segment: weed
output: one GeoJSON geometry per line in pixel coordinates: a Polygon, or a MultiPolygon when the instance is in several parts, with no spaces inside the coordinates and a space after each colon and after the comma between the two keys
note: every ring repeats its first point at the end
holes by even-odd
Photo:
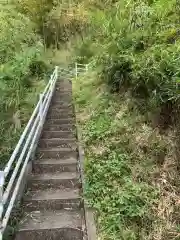
{"type": "Polygon", "coordinates": [[[84,144],[86,153],[85,165],[86,175],[86,197],[89,203],[97,212],[97,220],[98,234],[101,239],[114,240],[125,239],[123,240],[166,239],[172,235],[169,226],[171,225],[174,236],[178,236],[178,222],[174,221],[171,217],[176,211],[174,206],[172,212],[169,212],[172,206],[172,201],[178,198],[177,193],[177,189],[172,180],[176,178],[176,161],[173,155],[174,147],[173,139],[174,133],[172,130],[168,136],[160,134],[159,129],[154,129],[146,121],[146,115],[141,115],[130,97],[131,95],[127,93],[121,96],[109,94],[107,88],[100,84],[103,82],[97,78],[94,74],[90,74],[73,82],[75,102],[78,110],[78,121],[81,127],[82,133],[82,140],[84,144]],[[169,176],[171,171],[173,174],[171,180],[169,176]],[[167,198],[167,194],[173,196],[172,198],[167,198]],[[159,228],[161,233],[156,230],[159,228]]]}

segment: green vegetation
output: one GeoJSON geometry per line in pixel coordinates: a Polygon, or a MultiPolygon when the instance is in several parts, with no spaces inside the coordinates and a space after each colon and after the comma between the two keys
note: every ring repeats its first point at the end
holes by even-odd
{"type": "MultiPolygon", "coordinates": [[[[100,72],[102,77],[111,86],[113,91],[118,91],[124,87],[131,89],[132,93],[139,98],[143,98],[151,104],[151,107],[165,104],[170,101],[174,104],[178,101],[179,95],[178,83],[179,81],[179,66],[178,62],[179,56],[179,34],[178,23],[180,7],[179,2],[173,0],[169,1],[162,0],[156,1],[128,1],[124,0],[113,5],[104,11],[98,10],[92,12],[91,22],[92,34],[85,42],[87,50],[87,41],[89,45],[89,54],[95,58],[98,66],[101,66],[100,72]],[[95,51],[92,53],[92,48],[95,51]]],[[[84,49],[82,44],[80,49],[84,49]]]]}
{"type": "Polygon", "coordinates": [[[61,64],[63,59],[57,60],[56,56],[59,52],[55,53],[53,49],[59,49],[60,52],[66,50],[64,44],[72,36],[77,32],[80,34],[86,24],[86,16],[81,14],[81,4],[77,8],[68,1],[39,0],[33,1],[25,0],[21,1],[9,0],[11,1],[1,1],[0,6],[0,30],[1,34],[0,39],[0,130],[0,165],[2,168],[7,161],[29,117],[37,101],[39,92],[43,90],[46,81],[55,64],[61,64]]]}
{"type": "Polygon", "coordinates": [[[97,222],[99,238],[106,240],[161,240],[180,239],[179,214],[180,207],[179,196],[179,120],[179,80],[180,76],[179,57],[180,38],[179,29],[180,2],[175,0],[125,0],[117,1],[111,0],[103,1],[85,0],[78,1],[26,0],[0,2],[0,101],[0,125],[1,129],[0,144],[0,161],[2,166],[6,162],[37,100],[37,96],[54,64],[67,64],[72,57],[69,49],[76,44],[74,51],[74,58],[81,63],[93,62],[94,70],[83,78],[78,79],[73,83],[75,100],[78,111],[78,118],[82,131],[82,138],[86,152],[86,193],[89,204],[95,208],[97,213],[97,222]]]}
{"type": "Polygon", "coordinates": [[[36,103],[38,91],[43,88],[43,82],[41,79],[44,70],[48,70],[42,60],[43,50],[43,45],[40,38],[36,33],[34,24],[24,15],[18,12],[17,11],[15,5],[0,3],[0,30],[1,34],[0,39],[0,102],[0,152],[1,166],[6,162],[12,147],[18,139],[20,133],[32,110],[33,105],[36,103]]]}
{"type": "Polygon", "coordinates": [[[179,215],[178,211],[179,207],[178,189],[179,177],[177,169],[178,165],[174,143],[175,133],[173,130],[169,130],[162,135],[158,129],[151,126],[147,121],[146,115],[140,113],[138,108],[132,100],[130,92],[127,92],[121,95],[108,93],[108,89],[94,73],[74,81],[74,95],[77,108],[77,117],[82,133],[82,138],[86,154],[86,160],[85,164],[86,174],[86,196],[90,205],[94,207],[97,213],[97,224],[99,233],[99,239],[117,240],[122,239],[126,240],[153,239],[164,240],[173,239],[177,239],[180,233],[178,223],[179,215]]]}
{"type": "Polygon", "coordinates": [[[78,119],[82,132],[82,139],[86,153],[86,193],[89,204],[94,207],[97,213],[97,222],[99,239],[110,240],[161,240],[180,239],[179,214],[179,141],[179,116],[178,112],[179,106],[179,79],[180,75],[179,56],[180,39],[179,34],[179,23],[180,5],[178,1],[172,0],[168,1],[162,0],[147,1],[123,0],[121,1],[112,1],[107,4],[99,2],[96,8],[89,8],[90,24],[89,33],[76,48],[76,58],[81,62],[93,62],[94,71],[83,78],[74,81],[74,94],[78,115],[78,119]]]}

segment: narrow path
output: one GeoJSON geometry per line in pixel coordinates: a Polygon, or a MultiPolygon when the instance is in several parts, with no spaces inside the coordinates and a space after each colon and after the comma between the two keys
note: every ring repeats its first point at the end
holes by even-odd
{"type": "Polygon", "coordinates": [[[72,102],[72,89],[71,82],[64,80],[57,82],[56,88],[44,127],[35,158],[33,164],[33,172],[28,182],[28,190],[25,196],[23,205],[25,213],[20,225],[19,230],[16,236],[16,240],[80,240],[85,239],[85,226],[83,205],[81,199],[81,184],[78,160],[75,119],[72,102]]]}

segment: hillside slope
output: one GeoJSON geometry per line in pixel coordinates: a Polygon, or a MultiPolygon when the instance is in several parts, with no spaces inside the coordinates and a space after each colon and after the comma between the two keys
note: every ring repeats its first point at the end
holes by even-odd
{"type": "Polygon", "coordinates": [[[97,211],[97,223],[100,239],[109,240],[163,240],[180,239],[179,219],[180,201],[179,189],[180,185],[179,176],[179,120],[180,94],[179,80],[180,76],[179,59],[180,40],[179,27],[180,2],[175,0],[135,0],[107,1],[103,2],[98,0],[95,8],[89,6],[89,15],[90,25],[88,33],[76,49],[77,60],[82,63],[93,62],[95,72],[82,78],[75,80],[74,85],[75,101],[77,106],[79,123],[82,129],[82,137],[86,151],[87,197],[90,203],[97,211]]]}
{"type": "Polygon", "coordinates": [[[147,122],[147,116],[140,113],[129,92],[120,95],[110,93],[106,85],[100,80],[95,72],[77,79],[73,83],[75,104],[77,109],[77,117],[80,128],[86,154],[86,160],[85,164],[86,172],[86,196],[89,204],[96,209],[97,217],[97,226],[99,234],[99,239],[108,240],[118,240],[122,239],[127,240],[152,240],[156,239],[161,240],[179,239],[180,234],[179,229],[179,205],[178,184],[179,180],[178,171],[178,162],[176,158],[176,148],[174,144],[175,132],[172,128],[162,134],[158,128],[155,128],[147,122]]]}

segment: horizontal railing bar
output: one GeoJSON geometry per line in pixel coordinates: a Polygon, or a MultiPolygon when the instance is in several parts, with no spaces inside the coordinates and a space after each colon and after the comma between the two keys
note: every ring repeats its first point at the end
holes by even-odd
{"type": "Polygon", "coordinates": [[[64,72],[68,73],[71,72],[67,70],[63,70],[59,73],[64,73],[64,72]]]}
{"type": "Polygon", "coordinates": [[[13,171],[13,173],[4,192],[3,197],[3,204],[6,204],[7,201],[12,188],[13,184],[18,172],[20,167],[23,160],[23,158],[25,154],[28,147],[37,125],[39,119],[39,115],[37,115],[36,120],[35,120],[30,133],[28,136],[28,137],[22,151],[20,156],[13,171]]]}
{"type": "Polygon", "coordinates": [[[85,66],[88,64],[83,64],[77,63],[77,67],[78,65],[85,66]]]}
{"type": "MultiPolygon", "coordinates": [[[[3,198],[7,201],[10,192],[15,179],[20,167],[25,154],[27,149],[28,149],[27,155],[24,162],[19,176],[15,185],[14,191],[13,191],[11,199],[7,208],[3,219],[2,220],[1,236],[2,234],[6,228],[8,222],[10,217],[10,215],[16,199],[24,173],[25,173],[26,167],[31,156],[36,139],[38,136],[39,132],[41,129],[45,120],[46,115],[50,104],[55,87],[56,82],[58,77],[57,66],[54,72],[51,76],[51,78],[44,92],[47,95],[43,94],[44,98],[42,103],[39,101],[38,107],[39,106],[40,108],[40,104],[42,104],[42,106],[41,106],[43,110],[42,119],[40,118],[39,111],[38,111],[37,115],[27,139],[19,159],[18,159],[17,163],[10,180],[6,189],[4,193],[3,198]]],[[[39,109],[37,108],[36,112],[39,109]]]]}
{"type": "Polygon", "coordinates": [[[32,150],[38,134],[38,128],[37,128],[33,138],[33,140],[31,144],[30,148],[25,160],[21,171],[19,177],[17,181],[13,192],[12,197],[10,201],[6,211],[3,219],[2,220],[2,227],[1,232],[5,232],[3,231],[5,230],[10,217],[11,212],[15,202],[16,198],[17,197],[19,188],[20,188],[21,182],[25,172],[27,164],[31,155],[32,150]]]}
{"type": "Polygon", "coordinates": [[[52,98],[53,93],[54,91],[57,78],[55,78],[51,83],[52,86],[51,87],[49,91],[46,96],[45,100],[44,100],[43,104],[44,108],[43,106],[44,110],[42,115],[43,115],[42,125],[45,120],[46,115],[50,104],[50,102],[52,98]]]}
{"type": "Polygon", "coordinates": [[[55,85],[55,83],[53,87],[52,86],[52,91],[50,92],[50,96],[44,108],[43,114],[44,118],[45,121],[45,118],[49,105],[52,98],[53,92],[55,85]]]}
{"type": "MultiPolygon", "coordinates": [[[[4,170],[5,178],[6,178],[9,173],[10,170],[13,163],[20,148],[29,129],[30,125],[31,125],[34,118],[37,113],[38,107],[39,109],[40,101],[38,101],[38,102],[35,109],[34,110],[29,121],[28,122],[28,123],[25,128],[20,138],[18,143],[11,156],[10,159],[6,165],[4,170]]],[[[42,94],[43,98],[46,93],[46,91],[47,91],[50,84],[54,77],[55,72],[55,70],[51,76],[50,80],[42,94]]]]}
{"type": "Polygon", "coordinates": [[[6,165],[4,171],[5,175],[5,179],[9,173],[10,170],[12,165],[19,150],[21,146],[21,145],[23,142],[26,135],[33,120],[36,114],[39,107],[40,102],[39,101],[28,123],[17,145],[16,146],[16,147],[9,161],[6,165]]]}

